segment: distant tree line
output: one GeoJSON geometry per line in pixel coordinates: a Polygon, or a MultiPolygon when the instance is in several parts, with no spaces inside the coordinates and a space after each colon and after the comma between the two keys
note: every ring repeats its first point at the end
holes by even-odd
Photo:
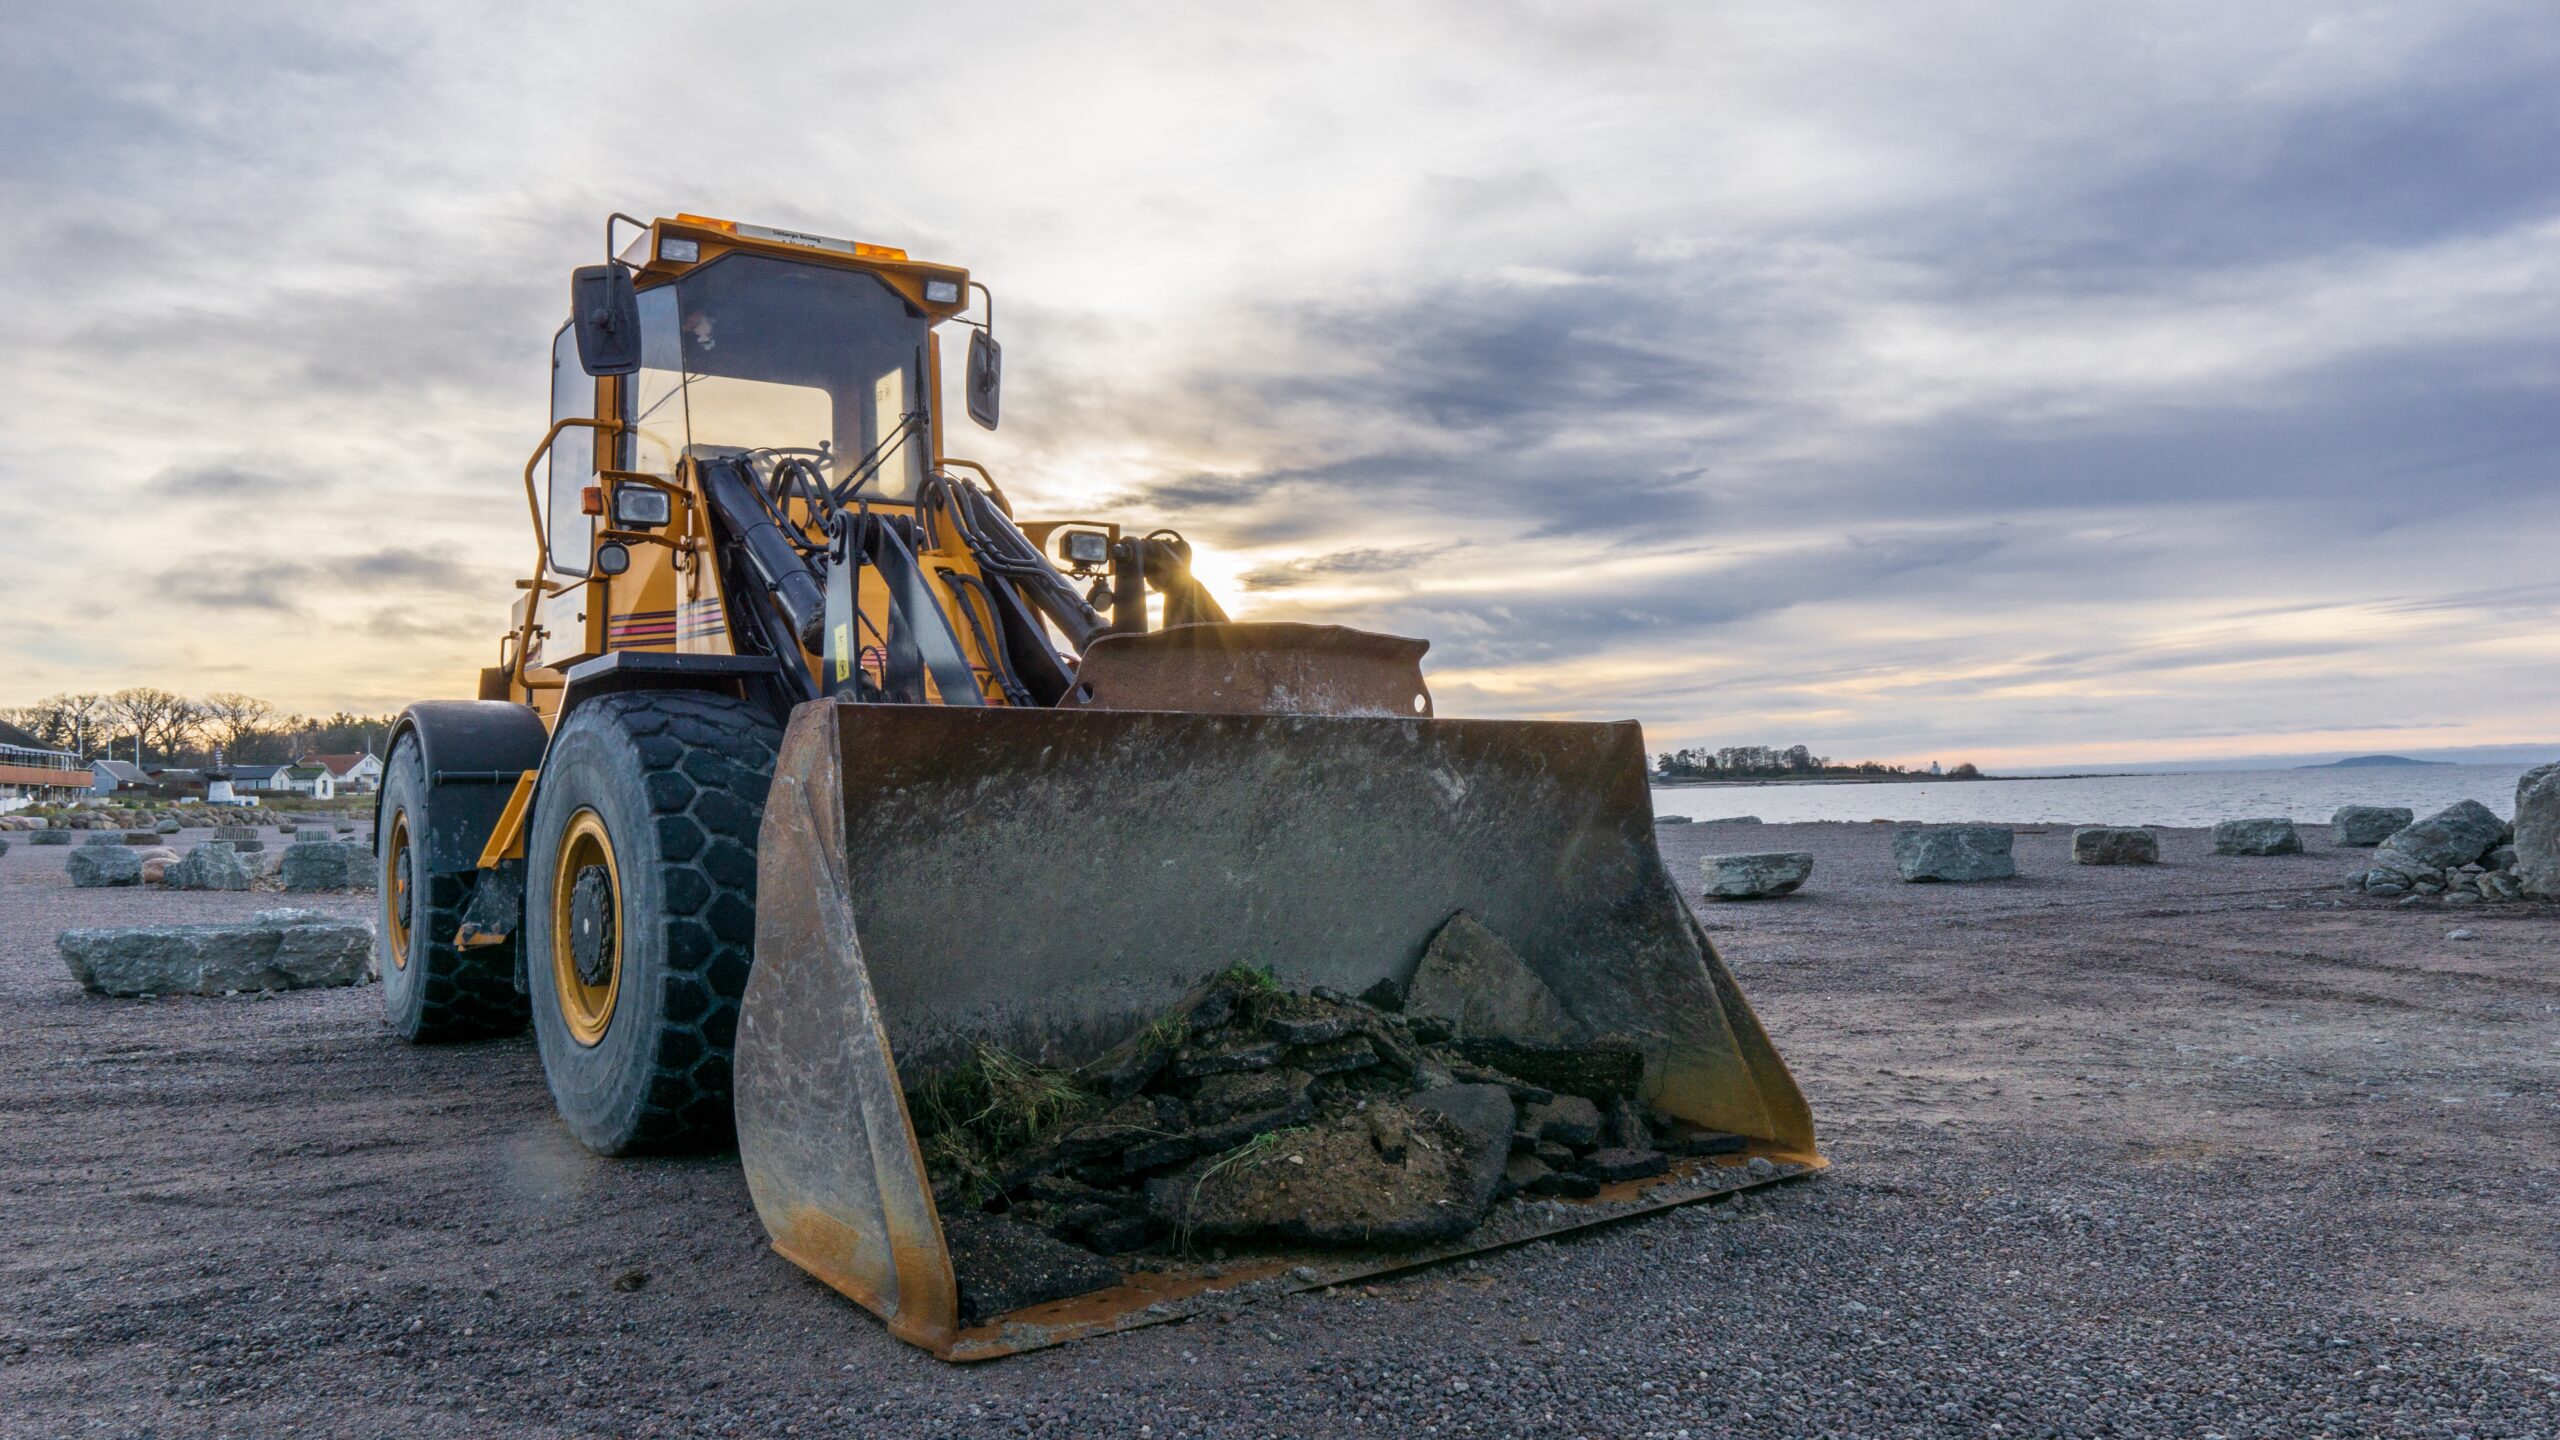
{"type": "Polygon", "coordinates": [[[36,736],[45,746],[70,752],[82,760],[113,758],[159,765],[193,766],[209,763],[218,747],[228,762],[281,764],[311,754],[378,753],[396,716],[358,716],[340,712],[323,718],[288,714],[264,699],[226,690],[194,698],[153,686],[137,686],[110,693],[60,694],[30,704],[0,708],[0,718],[36,736]]]}
{"type": "MultiPolygon", "coordinates": [[[[1924,774],[1905,766],[1875,761],[1843,762],[1812,754],[1804,744],[1780,748],[1764,746],[1738,746],[1709,749],[1701,747],[1661,753],[1656,760],[1656,774],[1663,779],[1695,780],[1883,776],[1915,777],[1924,774]]],[[[1969,761],[1947,770],[1941,778],[1980,779],[1980,771],[1969,761]]]]}

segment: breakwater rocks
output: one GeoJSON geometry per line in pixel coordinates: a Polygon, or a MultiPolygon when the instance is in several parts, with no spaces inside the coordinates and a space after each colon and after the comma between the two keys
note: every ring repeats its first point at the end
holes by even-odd
{"type": "Polygon", "coordinates": [[[2014,877],[2013,831],[2006,826],[1960,825],[1896,830],[1892,838],[1892,849],[1898,873],[1905,882],[1970,882],[2014,877]]]}
{"type": "Polygon", "coordinates": [[[2211,836],[2213,852],[2218,855],[2247,856],[2265,856],[2303,853],[2303,845],[2293,821],[2288,818],[2252,818],[2219,822],[2213,827],[2211,836]]]}
{"type": "Polygon", "coordinates": [[[352,985],[368,977],[372,950],[372,928],[306,910],[261,911],[246,924],[159,926],[65,930],[57,939],[57,949],[73,977],[90,992],[123,997],[187,994],[204,995],[352,985]]]}
{"type": "Polygon", "coordinates": [[[2394,832],[2377,845],[2371,865],[2348,876],[2345,888],[2381,898],[2403,898],[2409,903],[2440,896],[2449,904],[2560,897],[2560,853],[2547,862],[2539,858],[2547,851],[2560,851],[2560,764],[2529,772],[2519,783],[2517,810],[2520,822],[2532,816],[2530,844],[2537,859],[2537,867],[2527,868],[2517,830],[2477,801],[2465,800],[2394,832]]]}
{"type": "Polygon", "coordinates": [[[1768,898],[1791,894],[1811,875],[1815,857],[1805,852],[1771,852],[1766,853],[1711,855],[1701,858],[1703,893],[1710,899],[1729,900],[1768,898]]]}
{"type": "Polygon", "coordinates": [[[2075,828],[2072,837],[2072,861],[2084,865],[2157,864],[2159,857],[2158,839],[2148,828],[2107,826],[2075,828]]]}

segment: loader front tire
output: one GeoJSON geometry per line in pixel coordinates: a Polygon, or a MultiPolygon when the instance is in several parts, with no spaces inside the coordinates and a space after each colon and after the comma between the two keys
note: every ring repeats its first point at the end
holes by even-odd
{"type": "Polygon", "coordinates": [[[536,1035],[548,1084],[563,1122],[584,1146],[608,1156],[725,1144],[732,1134],[731,1051],[753,949],[757,839],[779,738],[765,711],[741,701],[698,692],[624,692],[588,700],[561,723],[544,764],[528,833],[525,947],[536,1035]]]}
{"type": "Polygon", "coordinates": [[[513,944],[465,950],[454,943],[473,878],[466,874],[435,874],[426,865],[423,838],[430,832],[436,799],[417,737],[405,734],[392,749],[377,810],[378,914],[376,952],[386,1011],[395,1032],[412,1043],[430,1044],[516,1035],[524,1026],[528,1009],[513,980],[515,953],[513,944]]]}

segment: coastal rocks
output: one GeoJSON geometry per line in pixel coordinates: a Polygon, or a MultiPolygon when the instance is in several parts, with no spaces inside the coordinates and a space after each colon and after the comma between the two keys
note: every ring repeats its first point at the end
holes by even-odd
{"type": "Polygon", "coordinates": [[[229,842],[259,842],[261,837],[256,826],[227,824],[214,826],[214,839],[229,842]]]}
{"type": "Polygon", "coordinates": [[[2271,856],[2303,853],[2303,846],[2293,821],[2288,818],[2254,818],[2218,822],[2211,831],[2213,854],[2238,856],[2271,856]]]}
{"type": "Polygon", "coordinates": [[[50,828],[30,832],[29,843],[36,846],[69,846],[72,842],[72,832],[67,829],[50,828]]]}
{"type": "Polygon", "coordinates": [[[2072,861],[2084,865],[2125,865],[2158,863],[2158,838],[2145,827],[2082,827],[2074,830],[2072,837],[2072,861]]]}
{"type": "Polygon", "coordinates": [[[141,884],[148,886],[165,885],[167,871],[181,861],[177,851],[165,846],[138,852],[137,858],[141,866],[141,884]]]}
{"type": "Polygon", "coordinates": [[[2560,763],[2531,770],[2519,782],[2513,830],[2512,875],[2520,894],[2542,899],[2560,899],[2560,763]]]}
{"type": "Polygon", "coordinates": [[[297,893],[373,888],[377,880],[370,850],[363,846],[340,843],[313,836],[302,838],[282,850],[277,872],[284,890],[297,893]]]}
{"type": "Polygon", "coordinates": [[[66,930],[58,937],[57,948],[72,976],[89,992],[118,996],[185,994],[216,995],[228,992],[344,986],[361,982],[368,972],[373,943],[371,927],[305,910],[274,910],[259,913],[247,924],[163,926],[66,930]]]}
{"type": "Polygon", "coordinates": [[[2463,800],[2409,826],[2387,838],[2377,850],[2377,864],[2403,861],[2437,869],[2450,869],[2474,863],[2506,842],[2508,826],[2492,811],[2475,800],[2463,800]]]}
{"type": "Polygon", "coordinates": [[[251,863],[241,854],[235,842],[214,840],[200,843],[175,865],[168,868],[163,882],[170,888],[185,890],[244,891],[251,889],[255,876],[251,863]]]}
{"type": "Polygon", "coordinates": [[[1897,830],[1892,837],[1892,850],[1899,875],[1907,882],[1969,882],[2014,877],[2013,830],[1998,826],[1949,826],[1934,828],[1897,830]]]}
{"type": "Polygon", "coordinates": [[[1802,851],[1705,856],[1701,862],[1704,893],[1710,898],[1721,900],[1755,899],[1787,895],[1797,890],[1811,874],[1815,857],[1802,851]]]}
{"type": "Polygon", "coordinates": [[[2344,848],[2370,848],[2378,845],[2414,821],[2414,812],[2406,807],[2389,807],[2350,805],[2335,810],[2330,824],[2332,845],[2344,848]]]}
{"type": "Polygon", "coordinates": [[[137,854],[119,844],[112,846],[84,845],[75,849],[67,859],[67,868],[72,885],[79,888],[129,887],[141,884],[142,862],[137,854]]]}

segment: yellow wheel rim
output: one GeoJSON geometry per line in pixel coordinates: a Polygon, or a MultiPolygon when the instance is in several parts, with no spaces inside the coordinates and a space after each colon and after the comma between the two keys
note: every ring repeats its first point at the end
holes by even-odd
{"type": "Polygon", "coordinates": [[[405,970],[409,955],[411,906],[414,900],[411,883],[410,842],[406,813],[404,809],[394,812],[389,838],[383,850],[384,871],[380,879],[381,888],[387,899],[387,927],[391,959],[395,968],[405,970]]]}
{"type": "Polygon", "coordinates": [[[600,815],[583,808],[572,817],[560,843],[552,884],[552,979],[564,1025],[574,1042],[591,1048],[602,1040],[612,1020],[620,979],[621,924],[619,874],[613,846],[600,815]],[[578,915],[576,901],[582,875],[601,872],[605,904],[601,914],[578,915]],[[593,961],[582,976],[579,960],[583,948],[593,961]]]}

